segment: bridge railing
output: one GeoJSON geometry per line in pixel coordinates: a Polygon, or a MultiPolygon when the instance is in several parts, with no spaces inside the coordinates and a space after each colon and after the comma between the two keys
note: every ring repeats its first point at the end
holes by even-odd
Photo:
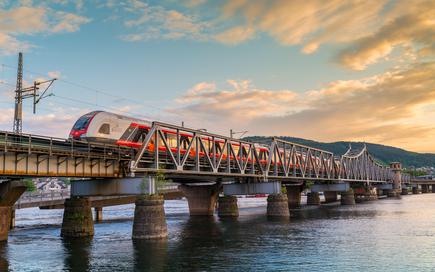
{"type": "Polygon", "coordinates": [[[57,191],[52,191],[46,192],[48,191],[38,192],[26,192],[20,197],[16,203],[18,205],[26,203],[33,202],[51,201],[65,199],[69,197],[70,197],[70,191],[69,189],[66,189],[57,191]]]}
{"type": "Polygon", "coordinates": [[[54,137],[50,137],[39,135],[20,133],[22,134],[13,133],[5,131],[0,131],[0,151],[7,152],[11,151],[14,152],[21,152],[29,154],[38,153],[51,156],[52,155],[60,155],[73,157],[80,156],[90,158],[115,159],[122,160],[122,154],[126,154],[132,148],[111,144],[90,142],[71,139],[66,139],[54,137]]]}
{"type": "Polygon", "coordinates": [[[346,154],[337,160],[331,152],[274,138],[270,145],[262,145],[242,140],[159,122],[154,122],[147,134],[134,158],[130,163],[130,172],[135,173],[154,173],[159,171],[172,175],[199,175],[239,178],[257,178],[261,180],[275,179],[286,180],[299,180],[304,179],[317,180],[377,181],[382,182],[391,181],[391,170],[375,162],[368,153],[366,149],[357,154],[346,154]]]}

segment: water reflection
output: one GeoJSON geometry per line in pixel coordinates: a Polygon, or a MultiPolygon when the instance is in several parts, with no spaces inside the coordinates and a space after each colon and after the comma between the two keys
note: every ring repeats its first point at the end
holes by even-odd
{"type": "Polygon", "coordinates": [[[134,271],[165,271],[167,259],[168,242],[167,239],[149,240],[143,240],[135,239],[133,240],[134,258],[134,271]]]}
{"type": "Polygon", "coordinates": [[[381,211],[368,209],[357,209],[357,206],[344,207],[330,206],[321,206],[319,207],[312,207],[300,209],[291,210],[290,212],[292,221],[296,221],[310,219],[348,219],[360,217],[372,218],[383,214],[381,211]]]}
{"type": "Polygon", "coordinates": [[[65,257],[64,264],[65,270],[75,272],[73,271],[81,272],[90,271],[90,266],[92,245],[93,237],[88,237],[86,238],[62,238],[62,243],[64,247],[65,251],[65,257]]]}
{"type": "Polygon", "coordinates": [[[7,256],[7,241],[2,241],[4,242],[0,242],[0,271],[3,271],[8,272],[9,270],[9,264],[7,256]]]}

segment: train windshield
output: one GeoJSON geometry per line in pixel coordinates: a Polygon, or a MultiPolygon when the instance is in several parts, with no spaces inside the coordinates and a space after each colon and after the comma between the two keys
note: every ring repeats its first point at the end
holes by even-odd
{"type": "Polygon", "coordinates": [[[86,129],[89,123],[93,117],[97,112],[91,112],[89,113],[84,115],[77,120],[73,127],[73,130],[81,130],[86,129]]]}

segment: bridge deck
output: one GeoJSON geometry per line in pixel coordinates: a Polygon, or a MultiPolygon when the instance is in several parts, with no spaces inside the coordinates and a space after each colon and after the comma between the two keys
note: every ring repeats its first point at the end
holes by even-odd
{"type": "Polygon", "coordinates": [[[69,140],[57,138],[24,134],[16,134],[8,132],[0,132],[0,175],[10,177],[23,177],[27,176],[34,177],[40,176],[47,177],[119,177],[125,175],[126,169],[132,153],[132,149],[113,145],[101,144],[93,144],[81,141],[69,140]]]}
{"type": "MultiPolygon", "coordinates": [[[[6,178],[37,177],[117,178],[135,175],[163,174],[178,181],[197,179],[204,180],[221,180],[225,179],[260,182],[270,180],[279,180],[283,182],[298,182],[302,180],[342,182],[392,183],[394,178],[394,170],[377,163],[365,148],[356,152],[350,149],[347,153],[339,157],[330,152],[310,147],[276,139],[268,146],[261,146],[256,143],[248,142],[202,131],[162,123],[154,122],[143,141],[138,144],[139,148],[134,148],[108,144],[87,142],[35,135],[0,132],[0,175],[6,178]],[[183,136],[185,143],[180,142],[183,136]]],[[[409,183],[409,176],[403,174],[402,180],[409,183]]]]}

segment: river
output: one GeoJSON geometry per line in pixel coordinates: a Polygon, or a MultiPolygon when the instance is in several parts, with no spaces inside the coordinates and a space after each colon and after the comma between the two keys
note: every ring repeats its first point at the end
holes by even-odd
{"type": "Polygon", "coordinates": [[[63,210],[21,209],[16,212],[16,228],[10,232],[8,242],[0,244],[0,271],[197,271],[404,271],[435,271],[435,194],[406,195],[401,199],[385,199],[351,206],[329,205],[318,207],[306,207],[299,211],[293,211],[290,222],[268,220],[266,216],[266,200],[262,198],[240,199],[240,217],[236,220],[222,221],[217,218],[189,218],[186,200],[178,200],[165,202],[169,235],[168,239],[150,242],[133,242],[131,236],[134,205],[127,205],[105,208],[103,214],[105,221],[95,225],[95,236],[91,239],[63,239],[59,237],[63,210]]]}

